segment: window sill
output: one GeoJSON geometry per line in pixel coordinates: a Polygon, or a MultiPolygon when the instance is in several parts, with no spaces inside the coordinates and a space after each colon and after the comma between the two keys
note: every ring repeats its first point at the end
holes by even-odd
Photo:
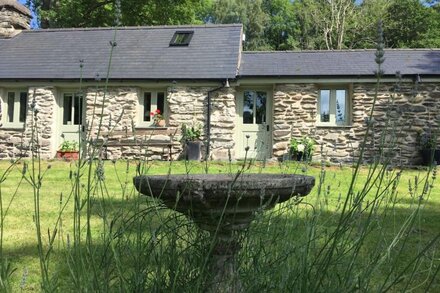
{"type": "Polygon", "coordinates": [[[136,126],[135,129],[144,130],[166,130],[169,128],[166,126],[162,127],[152,126],[136,126]]]}
{"type": "Polygon", "coordinates": [[[4,124],[0,127],[1,129],[10,130],[18,130],[23,131],[24,129],[24,124],[4,124]]]}

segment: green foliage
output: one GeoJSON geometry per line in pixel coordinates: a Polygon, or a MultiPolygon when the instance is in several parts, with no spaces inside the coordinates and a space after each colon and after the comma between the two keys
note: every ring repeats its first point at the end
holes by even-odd
{"type": "Polygon", "coordinates": [[[296,18],[296,12],[290,0],[263,0],[263,9],[268,16],[269,20],[265,29],[264,35],[265,41],[272,50],[290,50],[299,48],[299,41],[297,37],[299,34],[299,24],[296,18]]]}
{"type": "Polygon", "coordinates": [[[360,3],[350,0],[329,1],[325,0],[179,0],[127,0],[121,1],[120,14],[113,0],[28,0],[28,4],[37,14],[42,28],[53,27],[104,27],[119,24],[124,26],[198,24],[207,23],[242,23],[247,38],[243,45],[245,50],[278,50],[313,49],[374,48],[376,31],[375,25],[381,18],[383,21],[387,47],[440,47],[440,5],[438,0],[364,0],[360,3]]]}
{"type": "Polygon", "coordinates": [[[62,144],[59,147],[59,151],[65,152],[69,152],[78,151],[78,142],[74,141],[64,140],[62,144]]]}
{"type": "Polygon", "coordinates": [[[200,124],[194,123],[194,124],[190,126],[186,124],[182,124],[181,129],[182,139],[180,139],[184,142],[189,141],[195,141],[200,140],[202,132],[202,128],[200,124]]]}
{"type": "MultiPolygon", "coordinates": [[[[42,28],[73,27],[101,27],[114,26],[116,23],[116,17],[119,12],[115,5],[115,1],[111,0],[61,0],[57,1],[43,0],[28,0],[28,4],[32,7],[37,14],[42,28]]],[[[118,24],[125,26],[150,25],[164,25],[193,24],[202,23],[206,12],[210,2],[209,0],[182,0],[178,1],[170,0],[151,0],[147,1],[139,0],[120,0],[121,6],[118,24]]]]}
{"type": "Polygon", "coordinates": [[[384,21],[384,32],[387,44],[387,47],[407,47],[411,48],[424,47],[440,47],[440,11],[423,5],[419,0],[401,0],[399,1],[394,1],[387,11],[386,17],[384,21]]]}
{"type": "Polygon", "coordinates": [[[312,156],[315,149],[316,141],[313,139],[307,136],[303,136],[302,138],[292,138],[290,142],[290,150],[292,154],[296,154],[300,152],[301,153],[306,154],[306,157],[309,158],[312,156]]]}
{"type": "Polygon", "coordinates": [[[269,17],[263,9],[263,0],[214,0],[210,16],[210,20],[214,23],[242,23],[244,32],[246,36],[246,39],[244,43],[244,50],[256,50],[265,48],[266,44],[264,37],[265,28],[269,19],[269,17]]]}

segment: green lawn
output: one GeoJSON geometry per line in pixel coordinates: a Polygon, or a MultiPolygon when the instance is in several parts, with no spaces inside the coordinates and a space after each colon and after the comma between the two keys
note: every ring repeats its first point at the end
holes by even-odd
{"type": "MultiPolygon", "coordinates": [[[[404,170],[397,185],[393,188],[393,179],[399,170],[389,170],[381,174],[375,182],[368,183],[366,178],[374,178],[379,171],[368,177],[371,168],[363,167],[349,199],[345,202],[354,170],[351,166],[335,167],[308,166],[291,162],[287,164],[270,163],[245,166],[246,172],[295,173],[316,176],[316,185],[311,194],[298,203],[292,200],[258,217],[250,229],[239,260],[239,271],[246,291],[297,292],[323,291],[321,289],[348,291],[403,291],[424,292],[428,287],[431,292],[440,291],[440,247],[438,239],[430,243],[440,233],[440,200],[436,174],[425,170],[404,170]],[[423,185],[427,177],[430,182],[424,192],[423,185]]],[[[43,263],[47,268],[48,279],[43,282],[39,258],[34,203],[35,195],[29,180],[33,170],[28,161],[23,180],[24,161],[16,164],[1,184],[2,208],[4,217],[2,262],[10,261],[12,270],[2,269],[2,279],[8,281],[10,291],[41,291],[42,281],[47,291],[186,291],[201,291],[206,235],[183,217],[175,213],[161,209],[154,203],[138,196],[131,183],[137,168],[136,162],[116,161],[105,161],[102,169],[93,161],[89,181],[87,164],[78,169],[75,163],[54,161],[42,162],[39,210],[42,243],[43,263]],[[86,234],[89,226],[90,238],[86,234]]],[[[150,174],[183,173],[204,173],[207,167],[210,173],[235,172],[242,168],[241,163],[211,163],[207,166],[203,164],[178,162],[150,162],[142,172],[150,174]]],[[[3,160],[0,164],[0,177],[11,164],[3,160]]]]}

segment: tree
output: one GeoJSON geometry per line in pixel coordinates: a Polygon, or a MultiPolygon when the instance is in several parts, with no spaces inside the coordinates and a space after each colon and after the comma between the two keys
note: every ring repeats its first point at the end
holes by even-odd
{"type": "MultiPolygon", "coordinates": [[[[41,28],[68,27],[102,27],[115,25],[117,11],[115,3],[115,0],[28,0],[27,5],[32,8],[38,17],[41,28]]],[[[194,24],[203,22],[204,15],[212,1],[208,0],[121,0],[120,19],[120,25],[149,25],[194,24]]]]}
{"type": "Polygon", "coordinates": [[[272,50],[287,50],[296,49],[300,47],[299,37],[300,33],[295,11],[291,0],[263,0],[263,9],[269,17],[265,32],[265,41],[272,50]]]}
{"type": "Polygon", "coordinates": [[[242,23],[246,37],[244,45],[244,50],[252,50],[267,49],[268,47],[265,41],[264,36],[265,27],[270,17],[262,10],[262,0],[214,0],[212,8],[209,18],[209,21],[216,23],[242,23]]]}
{"type": "Polygon", "coordinates": [[[339,49],[346,48],[346,34],[349,30],[350,26],[354,24],[357,10],[354,0],[299,0],[295,2],[298,13],[298,19],[301,29],[301,40],[303,48],[312,49],[339,49]]]}
{"type": "Polygon", "coordinates": [[[357,8],[356,16],[353,21],[347,34],[347,38],[346,43],[348,48],[375,48],[377,40],[377,22],[384,19],[389,6],[392,4],[393,0],[364,0],[357,8]]]}
{"type": "Polygon", "coordinates": [[[412,48],[417,47],[440,47],[440,11],[434,7],[429,7],[424,5],[418,0],[401,0],[399,1],[394,1],[388,9],[384,22],[384,33],[386,41],[386,45],[389,47],[408,47],[412,48]]]}

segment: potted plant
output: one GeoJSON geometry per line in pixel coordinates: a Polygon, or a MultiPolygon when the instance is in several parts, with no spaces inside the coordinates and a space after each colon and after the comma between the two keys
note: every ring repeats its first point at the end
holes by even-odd
{"type": "Polygon", "coordinates": [[[440,149],[437,149],[437,135],[434,134],[430,131],[428,131],[424,133],[418,133],[418,142],[422,159],[422,164],[426,166],[429,166],[436,162],[436,164],[440,163],[440,149]]]}
{"type": "Polygon", "coordinates": [[[73,160],[77,160],[79,157],[78,143],[75,141],[64,140],[57,151],[56,157],[59,159],[73,160]]]}
{"type": "Polygon", "coordinates": [[[290,142],[290,155],[293,160],[302,161],[311,161],[315,146],[316,142],[311,138],[307,136],[305,136],[301,138],[292,138],[290,142]]]}
{"type": "Polygon", "coordinates": [[[159,109],[154,110],[156,111],[150,113],[150,117],[151,116],[153,121],[153,125],[157,127],[164,127],[165,125],[165,120],[159,109]]]}
{"type": "Polygon", "coordinates": [[[201,142],[200,140],[202,132],[202,128],[200,124],[194,124],[191,126],[182,123],[181,131],[182,135],[182,140],[185,144],[185,156],[187,160],[201,160],[201,142]]]}

